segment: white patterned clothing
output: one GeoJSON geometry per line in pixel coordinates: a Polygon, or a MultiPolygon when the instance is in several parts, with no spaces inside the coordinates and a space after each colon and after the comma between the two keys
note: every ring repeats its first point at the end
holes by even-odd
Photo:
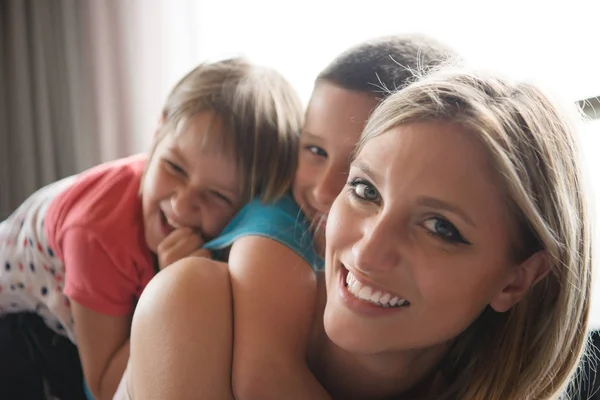
{"type": "Polygon", "coordinates": [[[70,307],[70,301],[100,314],[116,317],[132,315],[137,300],[156,271],[155,257],[146,244],[141,196],[139,190],[146,160],[146,155],[136,155],[95,166],[75,176],[52,184],[31,195],[0,227],[0,313],[34,312],[42,316],[49,327],[76,343],[70,307]]]}
{"type": "Polygon", "coordinates": [[[62,261],[56,257],[54,251],[49,246],[44,227],[45,216],[51,201],[73,184],[75,177],[69,177],[49,185],[39,190],[30,197],[4,221],[0,223],[0,317],[5,313],[34,312],[41,316],[49,327],[56,332],[67,337],[74,342],[74,332],[69,300],[63,293],[65,270],[62,261]]]}

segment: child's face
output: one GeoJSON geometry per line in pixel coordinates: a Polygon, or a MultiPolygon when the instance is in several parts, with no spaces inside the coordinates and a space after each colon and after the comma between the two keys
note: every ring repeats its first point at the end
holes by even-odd
{"type": "Polygon", "coordinates": [[[370,114],[376,105],[376,99],[368,94],[349,91],[322,80],[316,84],[307,108],[305,124],[300,139],[299,162],[292,188],[294,198],[309,220],[317,222],[321,220],[325,221],[332,203],[343,187],[347,177],[350,156],[370,114]]]}
{"type": "Polygon", "coordinates": [[[142,197],[146,239],[149,248],[156,253],[158,244],[178,227],[189,227],[195,230],[204,241],[214,238],[227,224],[241,205],[240,181],[236,167],[235,158],[231,151],[224,151],[218,140],[211,139],[224,134],[221,120],[210,112],[201,112],[190,119],[186,129],[178,134],[169,134],[162,139],[150,160],[142,188],[142,197]]]}
{"type": "Polygon", "coordinates": [[[326,257],[327,301],[324,320],[327,335],[339,346],[351,352],[363,354],[388,354],[399,351],[420,356],[435,355],[444,352],[448,343],[470,325],[488,305],[501,312],[510,307],[510,283],[516,269],[509,256],[511,234],[516,233],[480,143],[461,128],[451,124],[430,122],[399,126],[368,142],[351,167],[347,184],[332,207],[327,227],[327,253],[326,257]]]}

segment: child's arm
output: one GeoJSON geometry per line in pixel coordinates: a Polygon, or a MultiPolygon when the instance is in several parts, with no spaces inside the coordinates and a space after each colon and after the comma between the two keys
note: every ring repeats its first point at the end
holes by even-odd
{"type": "Polygon", "coordinates": [[[232,246],[229,258],[234,304],[234,348],[232,374],[232,386],[236,399],[329,399],[328,394],[309,370],[306,363],[306,353],[316,297],[316,280],[314,272],[304,260],[289,248],[271,239],[255,236],[248,236],[237,240],[232,246]]]}
{"type": "Polygon", "coordinates": [[[64,234],[60,241],[65,269],[65,294],[70,297],[77,345],[86,383],[96,400],[112,399],[129,357],[129,336],[132,317],[134,300],[139,282],[138,274],[127,248],[116,245],[110,245],[84,228],[72,228],[64,234]]]}
{"type": "Polygon", "coordinates": [[[114,317],[101,314],[72,301],[72,308],[80,358],[83,368],[87,385],[96,400],[112,399],[125,370],[129,356],[129,337],[132,315],[114,317]]]}
{"type": "Polygon", "coordinates": [[[131,337],[131,355],[129,369],[124,382],[134,400],[164,399],[192,399],[196,400],[233,399],[231,391],[232,335],[232,296],[228,265],[204,258],[190,257],[177,262],[157,275],[148,285],[141,296],[133,318],[131,337]]]}
{"type": "MultiPolygon", "coordinates": [[[[74,228],[66,232],[61,240],[65,265],[67,270],[65,293],[70,297],[78,349],[86,382],[96,400],[112,399],[125,370],[129,354],[129,339],[133,310],[133,303],[140,283],[137,270],[127,248],[116,245],[108,245],[103,241],[84,229],[74,228]]],[[[159,247],[159,259],[164,263],[160,269],[184,256],[209,254],[208,250],[197,250],[202,242],[199,237],[190,230],[181,229],[174,232],[159,247]]]]}

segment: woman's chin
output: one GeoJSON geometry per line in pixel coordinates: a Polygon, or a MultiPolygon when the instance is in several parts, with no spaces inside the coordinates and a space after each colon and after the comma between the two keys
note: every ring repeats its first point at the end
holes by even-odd
{"type": "Polygon", "coordinates": [[[326,310],[324,321],[324,330],[330,341],[338,347],[349,353],[365,355],[378,353],[382,351],[384,343],[378,341],[372,331],[354,323],[350,320],[345,319],[344,316],[328,314],[326,310]]]}

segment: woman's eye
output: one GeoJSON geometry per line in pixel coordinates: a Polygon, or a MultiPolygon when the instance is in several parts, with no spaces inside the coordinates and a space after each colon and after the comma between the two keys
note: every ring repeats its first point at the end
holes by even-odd
{"type": "Polygon", "coordinates": [[[313,154],[320,157],[326,157],[328,156],[327,152],[323,149],[317,146],[309,145],[308,145],[304,148],[313,154]]]}
{"type": "Polygon", "coordinates": [[[362,200],[371,201],[378,201],[380,196],[377,190],[370,183],[360,180],[355,180],[350,183],[352,192],[354,196],[362,200]]]}
{"type": "Polygon", "coordinates": [[[442,218],[437,217],[433,217],[426,220],[423,224],[425,228],[430,234],[443,240],[452,243],[458,243],[471,244],[464,239],[458,230],[453,224],[446,220],[442,218]]]}

